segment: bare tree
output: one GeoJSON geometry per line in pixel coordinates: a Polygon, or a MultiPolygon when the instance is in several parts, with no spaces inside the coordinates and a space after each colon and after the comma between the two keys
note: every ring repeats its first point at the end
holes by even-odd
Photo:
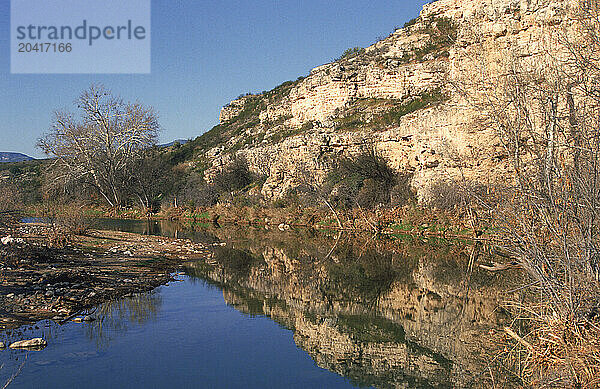
{"type": "Polygon", "coordinates": [[[599,20],[590,13],[590,8],[582,8],[577,14],[578,28],[557,35],[546,43],[546,50],[532,61],[516,55],[506,55],[508,59],[498,77],[488,77],[488,91],[484,108],[510,158],[515,179],[510,198],[500,220],[506,247],[539,282],[556,311],[562,315],[587,313],[595,302],[586,291],[598,281],[599,271],[598,213],[600,209],[600,65],[597,54],[600,50],[599,20]]]}
{"type": "Polygon", "coordinates": [[[164,155],[158,147],[153,147],[145,150],[139,159],[131,163],[128,168],[130,178],[128,188],[128,194],[134,198],[140,205],[142,209],[147,213],[157,209],[161,201],[169,194],[176,194],[184,181],[183,177],[184,173],[182,169],[172,168],[168,161],[164,157],[164,155]]]}
{"type": "Polygon", "coordinates": [[[81,113],[80,118],[69,112],[56,112],[51,128],[38,142],[38,146],[49,156],[54,158],[51,168],[56,172],[52,180],[58,187],[65,187],[72,184],[81,185],[91,188],[112,207],[121,207],[130,179],[130,166],[140,159],[143,151],[155,143],[159,129],[156,113],[153,108],[144,106],[138,103],[131,103],[113,95],[101,86],[92,86],[82,93],[77,101],[77,106],[81,113]]]}
{"type": "Polygon", "coordinates": [[[493,211],[501,246],[532,276],[537,298],[535,304],[525,308],[533,318],[529,323],[534,328],[527,334],[529,341],[522,340],[512,329],[507,334],[518,339],[534,357],[523,359],[521,371],[529,370],[524,375],[559,385],[583,386],[593,383],[600,371],[597,323],[600,292],[600,236],[600,15],[598,3],[582,1],[578,8],[573,8],[562,28],[550,27],[539,44],[539,52],[525,55],[514,49],[500,49],[498,62],[484,64],[478,86],[467,88],[474,92],[469,96],[487,121],[486,125],[494,128],[506,152],[514,180],[501,189],[504,202],[488,205],[493,211]],[[553,371],[558,377],[550,375],[547,371],[553,371]]]}

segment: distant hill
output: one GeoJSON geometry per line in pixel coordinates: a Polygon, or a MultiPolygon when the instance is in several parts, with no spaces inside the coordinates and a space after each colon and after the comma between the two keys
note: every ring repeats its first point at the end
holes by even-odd
{"type": "Polygon", "coordinates": [[[7,152],[0,152],[0,162],[20,162],[24,161],[33,160],[34,158],[28,156],[21,153],[7,152]]]}
{"type": "Polygon", "coordinates": [[[159,146],[157,147],[163,148],[172,146],[176,143],[178,143],[181,145],[182,145],[186,144],[189,140],[178,139],[171,142],[164,144],[157,145],[159,146]]]}

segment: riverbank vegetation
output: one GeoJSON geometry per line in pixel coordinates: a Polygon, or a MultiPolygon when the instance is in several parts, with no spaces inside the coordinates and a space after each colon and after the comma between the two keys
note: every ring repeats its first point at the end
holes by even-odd
{"type": "Polygon", "coordinates": [[[471,80],[478,88],[466,82],[460,89],[481,113],[486,125],[494,128],[509,158],[514,180],[495,187],[488,196],[476,196],[481,214],[485,214],[495,230],[496,245],[528,274],[529,280],[524,283],[531,292],[531,300],[509,304],[514,315],[514,325],[505,331],[513,344],[504,356],[508,364],[503,367],[520,378],[524,386],[559,387],[597,387],[600,383],[600,281],[600,207],[600,95],[597,90],[600,83],[600,18],[600,9],[598,3],[589,3],[576,11],[570,31],[553,31],[540,43],[541,51],[533,56],[525,56],[513,51],[497,49],[504,55],[492,63],[480,57],[482,70],[496,67],[496,76],[482,71],[481,79],[471,80]],[[486,91],[478,95],[474,90],[486,91]]]}

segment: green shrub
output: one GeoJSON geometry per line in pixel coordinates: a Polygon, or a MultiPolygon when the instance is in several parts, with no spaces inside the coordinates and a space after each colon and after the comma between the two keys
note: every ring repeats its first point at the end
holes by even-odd
{"type": "Polygon", "coordinates": [[[422,61],[426,55],[437,52],[435,57],[446,56],[448,55],[448,51],[444,49],[455,43],[458,35],[458,28],[456,24],[452,19],[445,17],[438,17],[426,22],[424,31],[430,38],[426,45],[421,48],[414,51],[413,60],[422,61]]]}
{"type": "Polygon", "coordinates": [[[213,184],[219,192],[231,193],[242,189],[249,185],[253,182],[253,175],[249,170],[247,162],[241,158],[236,158],[231,164],[222,170],[213,177],[213,184]]]}
{"type": "Polygon", "coordinates": [[[13,163],[0,163],[0,176],[4,176],[4,182],[13,185],[18,188],[20,195],[20,205],[31,205],[41,201],[43,189],[42,186],[44,178],[43,171],[47,164],[47,160],[33,160],[13,163]]]}
{"type": "Polygon", "coordinates": [[[339,61],[339,60],[352,57],[356,55],[364,53],[365,49],[361,47],[355,47],[353,48],[349,48],[344,51],[340,57],[335,60],[335,61],[339,61]]]}
{"type": "Polygon", "coordinates": [[[407,28],[414,25],[418,22],[420,21],[420,17],[416,17],[406,22],[403,26],[403,28],[407,28]]]}
{"type": "MultiPolygon", "coordinates": [[[[399,60],[404,63],[413,61],[420,62],[425,60],[427,55],[431,54],[432,58],[446,57],[449,55],[448,48],[455,43],[458,35],[458,26],[451,18],[443,17],[436,17],[423,21],[419,31],[430,36],[423,46],[403,55],[399,60]]],[[[405,28],[415,25],[422,20],[418,17],[408,22],[404,25],[405,28]]]]}
{"type": "Polygon", "coordinates": [[[300,127],[296,128],[292,128],[274,133],[270,138],[272,143],[277,143],[287,138],[300,134],[309,130],[313,128],[313,122],[308,122],[300,127]]]}
{"type": "Polygon", "coordinates": [[[409,179],[396,173],[376,151],[371,148],[366,151],[353,157],[343,157],[336,161],[326,180],[325,189],[331,199],[340,208],[351,208],[358,205],[364,208],[372,208],[379,205],[391,205],[393,193],[396,206],[410,199],[409,179]],[[402,192],[402,197],[397,195],[402,192]]]}

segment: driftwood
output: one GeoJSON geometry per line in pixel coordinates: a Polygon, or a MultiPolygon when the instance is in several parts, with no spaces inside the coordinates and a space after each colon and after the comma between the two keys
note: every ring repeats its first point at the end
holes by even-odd
{"type": "Polygon", "coordinates": [[[505,326],[504,331],[512,338],[528,349],[528,350],[532,351],[535,349],[532,345],[517,334],[510,328],[505,326]]]}
{"type": "Polygon", "coordinates": [[[509,269],[517,269],[522,267],[518,262],[512,261],[514,262],[504,263],[500,263],[492,262],[492,266],[488,266],[481,264],[480,263],[479,267],[485,270],[492,271],[492,272],[501,271],[509,269]]]}

